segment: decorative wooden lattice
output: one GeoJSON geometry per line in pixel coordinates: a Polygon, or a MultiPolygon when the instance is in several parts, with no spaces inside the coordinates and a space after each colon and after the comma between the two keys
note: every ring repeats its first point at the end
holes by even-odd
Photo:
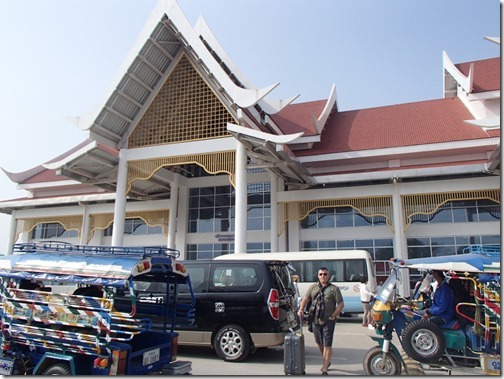
{"type": "Polygon", "coordinates": [[[229,123],[238,123],[192,65],[188,58],[184,55],[179,62],[130,136],[128,143],[129,148],[157,145],[223,137],[229,136],[226,125],[229,123]]]}
{"type": "Polygon", "coordinates": [[[401,195],[402,205],[405,223],[405,231],[412,224],[414,215],[430,215],[436,212],[445,204],[451,201],[476,200],[481,199],[491,200],[499,204],[500,204],[500,192],[497,188],[492,190],[483,190],[454,192],[438,193],[424,194],[401,195]]]}
{"type": "Polygon", "coordinates": [[[336,199],[314,200],[280,203],[280,221],[279,236],[283,233],[287,222],[291,220],[301,220],[307,217],[313,211],[318,208],[339,207],[351,207],[355,209],[361,214],[366,217],[372,217],[381,216],[385,218],[386,225],[393,231],[392,200],[392,196],[382,196],[380,197],[350,198],[348,199],[336,199]]]}
{"type": "Polygon", "coordinates": [[[230,175],[230,182],[234,187],[235,159],[235,151],[227,151],[218,153],[206,154],[196,154],[184,156],[169,157],[146,160],[132,161],[128,162],[128,176],[126,194],[131,188],[132,182],[136,180],[144,180],[148,179],[159,169],[166,166],[193,164],[197,164],[210,174],[226,173],[230,175]]]}
{"type": "MultiPolygon", "coordinates": [[[[148,211],[127,212],[125,218],[126,219],[131,219],[138,218],[143,220],[150,227],[158,226],[162,227],[164,235],[167,235],[168,225],[169,210],[165,209],[166,210],[148,211]]],[[[114,217],[114,213],[105,213],[101,214],[94,214],[90,216],[90,231],[88,241],[90,241],[96,230],[102,230],[108,228],[112,224],[114,217]]]]}
{"type": "Polygon", "coordinates": [[[74,215],[72,216],[64,216],[44,217],[38,218],[22,219],[24,222],[22,227],[20,228],[18,223],[15,240],[18,240],[19,236],[22,232],[30,232],[39,224],[58,223],[62,225],[65,230],[76,230],[79,236],[81,232],[82,226],[82,215],[74,215]]]}

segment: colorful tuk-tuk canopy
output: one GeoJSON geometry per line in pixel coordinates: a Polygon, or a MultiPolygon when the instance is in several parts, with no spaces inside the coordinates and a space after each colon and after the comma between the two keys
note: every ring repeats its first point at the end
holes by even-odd
{"type": "Polygon", "coordinates": [[[450,271],[471,272],[475,272],[500,273],[500,253],[498,256],[493,254],[470,253],[468,254],[464,254],[411,259],[395,262],[395,264],[408,267],[409,268],[450,271]]]}

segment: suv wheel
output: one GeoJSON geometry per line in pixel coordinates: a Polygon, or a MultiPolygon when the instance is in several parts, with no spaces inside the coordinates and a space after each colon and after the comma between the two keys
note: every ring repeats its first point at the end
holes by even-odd
{"type": "Polygon", "coordinates": [[[251,344],[249,335],[241,326],[233,324],[222,327],[215,336],[213,343],[215,350],[219,357],[226,361],[235,362],[242,361],[247,358],[251,351],[251,344]]]}

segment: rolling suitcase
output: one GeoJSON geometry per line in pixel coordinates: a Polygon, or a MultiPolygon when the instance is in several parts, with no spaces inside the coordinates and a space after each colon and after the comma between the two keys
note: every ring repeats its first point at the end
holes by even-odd
{"type": "Polygon", "coordinates": [[[284,343],[284,373],[287,375],[305,375],[305,345],[304,336],[302,333],[302,327],[297,331],[295,332],[291,330],[291,332],[285,336],[284,343]]]}

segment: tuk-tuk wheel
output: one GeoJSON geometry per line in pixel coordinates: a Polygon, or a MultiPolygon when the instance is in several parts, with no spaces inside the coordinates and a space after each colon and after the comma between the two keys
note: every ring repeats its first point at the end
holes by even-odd
{"type": "Polygon", "coordinates": [[[420,319],[407,324],[402,333],[401,338],[401,344],[403,349],[412,359],[422,363],[434,363],[438,361],[442,358],[445,348],[445,340],[441,328],[436,324],[428,320],[420,319]]]}
{"type": "Polygon", "coordinates": [[[398,359],[395,354],[391,351],[387,352],[383,360],[383,352],[381,346],[376,346],[368,350],[364,358],[363,367],[366,375],[401,375],[401,365],[398,359]]]}

